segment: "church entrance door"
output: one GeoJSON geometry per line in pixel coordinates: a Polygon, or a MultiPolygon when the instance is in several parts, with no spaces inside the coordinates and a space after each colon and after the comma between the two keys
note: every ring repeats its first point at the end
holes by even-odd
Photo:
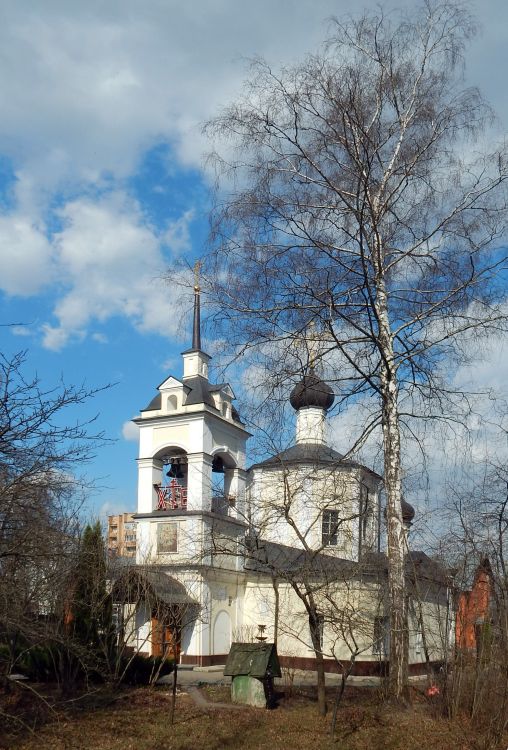
{"type": "Polygon", "coordinates": [[[168,624],[164,618],[159,619],[152,615],[151,625],[152,627],[152,656],[162,656],[167,659],[172,659],[176,658],[178,664],[180,660],[181,644],[181,628],[177,626],[168,624]]]}

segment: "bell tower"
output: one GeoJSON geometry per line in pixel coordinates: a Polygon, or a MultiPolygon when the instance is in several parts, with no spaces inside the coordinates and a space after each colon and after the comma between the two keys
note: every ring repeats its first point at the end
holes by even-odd
{"type": "Polygon", "coordinates": [[[201,348],[199,265],[195,270],[193,327],[191,348],[183,352],[183,374],[181,378],[170,375],[158,386],[156,395],[134,421],[139,426],[138,505],[136,517],[138,524],[138,564],[147,561],[174,564],[182,557],[203,554],[196,546],[214,520],[243,527],[245,495],[245,464],[246,442],[249,436],[233,403],[235,396],[228,383],[214,384],[209,381],[209,364],[211,357],[201,348]],[[175,535],[181,542],[170,542],[175,535]]]}

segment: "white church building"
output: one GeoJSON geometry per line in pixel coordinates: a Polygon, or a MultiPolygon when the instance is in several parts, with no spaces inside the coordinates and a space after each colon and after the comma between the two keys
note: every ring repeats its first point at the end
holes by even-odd
{"type": "MultiPolygon", "coordinates": [[[[137,607],[135,623],[129,634],[130,644],[143,653],[161,654],[170,641],[177,644],[180,662],[204,666],[224,663],[232,641],[275,640],[282,663],[311,669],[315,658],[304,597],[312,597],[320,619],[320,644],[327,670],[337,670],[337,660],[348,660],[355,651],[356,673],[376,673],[389,657],[387,641],[386,558],[382,551],[384,518],[381,506],[382,477],[367,467],[345,459],[326,443],[326,416],[335,399],[332,390],[311,367],[292,391],[289,399],[296,413],[295,440],[289,448],[247,469],[247,440],[251,437],[234,406],[235,395],[229,384],[211,384],[208,374],[210,357],[201,349],[199,291],[196,286],[192,347],[183,353],[183,374],[168,377],[157,387],[157,394],[134,421],[139,428],[137,531],[136,568],[173,612],[182,613],[177,626],[166,627],[149,602],[137,607]]],[[[423,554],[408,551],[407,566],[409,601],[409,658],[412,670],[442,659],[452,625],[447,573],[423,554]]],[[[413,508],[404,502],[404,519],[408,529],[414,517],[413,508]]]]}

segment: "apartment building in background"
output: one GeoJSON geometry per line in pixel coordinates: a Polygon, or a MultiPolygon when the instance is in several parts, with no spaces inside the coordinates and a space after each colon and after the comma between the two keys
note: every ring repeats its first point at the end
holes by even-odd
{"type": "Polygon", "coordinates": [[[132,513],[123,513],[121,514],[108,516],[107,550],[109,555],[113,556],[132,557],[136,557],[136,523],[134,522],[132,513]]]}

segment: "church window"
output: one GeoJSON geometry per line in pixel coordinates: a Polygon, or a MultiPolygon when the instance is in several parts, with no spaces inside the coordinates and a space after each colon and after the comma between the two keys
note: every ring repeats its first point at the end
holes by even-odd
{"type": "Polygon", "coordinates": [[[178,403],[177,398],[177,396],[173,394],[168,397],[167,402],[167,408],[168,412],[174,411],[177,410],[178,403]]]}
{"type": "Polygon", "coordinates": [[[159,523],[157,526],[157,553],[159,554],[174,553],[178,551],[178,523],[159,523]]]}
{"type": "Polygon", "coordinates": [[[416,633],[415,638],[415,653],[419,655],[422,652],[423,648],[423,634],[421,628],[419,627],[416,633]]]}
{"type": "Polygon", "coordinates": [[[337,546],[338,542],[339,512],[338,510],[324,510],[322,518],[322,542],[323,546],[337,546]]]}

